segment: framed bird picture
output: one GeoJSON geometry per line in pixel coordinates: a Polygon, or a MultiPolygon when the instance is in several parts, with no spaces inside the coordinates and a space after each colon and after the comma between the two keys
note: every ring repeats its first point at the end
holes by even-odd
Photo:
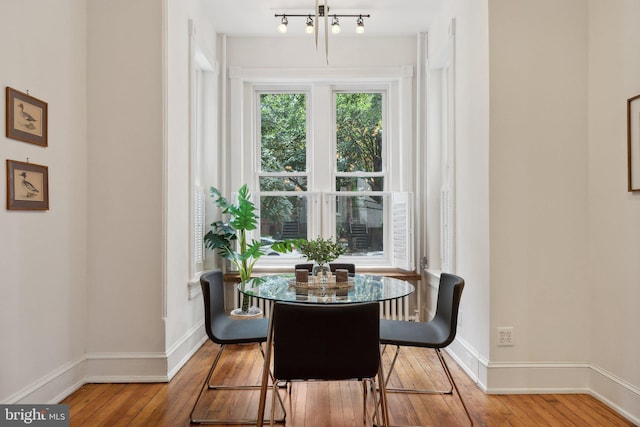
{"type": "Polygon", "coordinates": [[[627,149],[628,183],[628,192],[640,192],[640,95],[637,95],[627,100],[627,149]]]}
{"type": "Polygon", "coordinates": [[[48,167],[31,163],[22,162],[11,160],[6,160],[7,182],[7,210],[49,210],[48,176],[48,167]]]}
{"type": "Polygon", "coordinates": [[[48,144],[48,104],[43,101],[9,87],[6,87],[6,137],[46,147],[48,144]]]}

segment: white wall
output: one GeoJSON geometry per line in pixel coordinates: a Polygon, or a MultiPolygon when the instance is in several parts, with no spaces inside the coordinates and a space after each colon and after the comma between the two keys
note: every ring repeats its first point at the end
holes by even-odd
{"type": "Polygon", "coordinates": [[[83,0],[64,0],[53,2],[42,2],[37,0],[13,1],[2,0],[0,17],[0,83],[2,87],[1,118],[5,116],[4,88],[8,86],[29,94],[48,103],[48,147],[42,147],[6,138],[4,130],[0,133],[0,200],[6,200],[5,169],[6,159],[27,161],[49,167],[50,210],[44,212],[10,211],[0,207],[0,331],[2,349],[0,353],[0,402],[36,402],[62,394],[82,376],[79,367],[85,352],[87,232],[86,96],[86,6],[83,0]]]}
{"type": "Polygon", "coordinates": [[[637,258],[640,253],[640,194],[626,192],[627,173],[626,162],[626,99],[640,94],[640,29],[637,24],[637,18],[640,14],[640,2],[629,0],[613,0],[604,2],[589,0],[589,147],[589,214],[588,235],[590,240],[588,264],[589,284],[588,326],[591,331],[590,360],[598,369],[591,374],[590,385],[593,391],[611,403],[633,414],[636,423],[640,423],[640,337],[637,326],[640,322],[638,303],[640,299],[640,263],[637,258]]]}
{"type": "Polygon", "coordinates": [[[201,298],[189,298],[189,187],[190,167],[189,130],[189,67],[190,61],[189,18],[194,20],[199,46],[209,56],[215,58],[215,32],[205,19],[200,0],[158,2],[154,0],[139,0],[134,2],[91,2],[89,10],[89,115],[90,142],[89,275],[97,279],[89,282],[90,306],[88,346],[91,379],[100,381],[165,380],[175,373],[203,341],[201,298]]]}
{"type": "Polygon", "coordinates": [[[88,296],[87,351],[93,380],[114,380],[131,373],[161,377],[167,371],[162,358],[165,348],[162,298],[163,274],[163,140],[162,3],[153,0],[88,1],[88,179],[89,191],[88,296]]]}
{"type": "Polygon", "coordinates": [[[478,378],[481,384],[486,383],[486,365],[490,352],[490,306],[489,247],[490,239],[489,216],[489,82],[488,78],[489,68],[488,10],[487,1],[452,0],[444,3],[444,8],[429,32],[429,53],[432,61],[445,49],[450,37],[454,34],[454,53],[455,81],[454,85],[455,101],[454,121],[455,125],[455,207],[455,272],[466,279],[460,310],[458,339],[450,348],[472,377],[478,378]]]}
{"type": "Polygon", "coordinates": [[[492,0],[489,7],[491,110],[490,124],[491,238],[491,326],[515,326],[517,345],[510,348],[491,346],[491,361],[570,362],[586,360],[590,333],[584,326],[588,320],[587,229],[588,214],[587,133],[587,86],[588,68],[587,9],[585,0],[521,2],[492,0]]]}
{"type": "MultiPolygon", "coordinates": [[[[166,216],[165,290],[166,343],[169,360],[169,375],[175,373],[197,348],[204,338],[203,319],[203,305],[201,296],[190,299],[188,285],[191,278],[189,269],[190,237],[189,220],[191,163],[189,142],[190,134],[190,70],[189,19],[192,19],[193,42],[214,67],[216,58],[216,35],[199,0],[170,0],[167,6],[167,53],[166,57],[167,81],[165,120],[166,125],[164,171],[166,191],[163,208],[166,216]]],[[[215,158],[203,159],[204,168],[209,169],[215,158]]],[[[207,121],[216,122],[217,117],[207,117],[207,121]]],[[[199,290],[199,281],[193,284],[199,290]]]]}
{"type": "Polygon", "coordinates": [[[330,67],[383,67],[405,65],[415,65],[416,57],[416,38],[410,37],[330,37],[329,46],[329,64],[326,63],[324,45],[321,40],[317,52],[313,36],[305,37],[227,37],[228,66],[241,67],[279,67],[324,69],[330,67]]]}
{"type": "Polygon", "coordinates": [[[451,18],[456,19],[456,161],[458,271],[466,280],[460,340],[451,347],[455,355],[489,392],[583,392],[593,394],[636,423],[640,420],[640,366],[637,362],[640,346],[635,326],[638,322],[638,232],[640,222],[638,198],[626,192],[626,99],[640,93],[638,43],[640,39],[634,19],[640,11],[637,2],[621,0],[609,3],[582,0],[513,2],[508,0],[488,0],[486,16],[475,2],[451,0],[430,34],[430,47],[443,41],[451,18]],[[514,326],[515,347],[496,347],[495,327],[514,326]],[[488,45],[484,43],[484,28],[488,28],[488,45]],[[471,295],[474,304],[464,305],[471,295]],[[485,224],[487,205],[490,221],[485,224]]]}

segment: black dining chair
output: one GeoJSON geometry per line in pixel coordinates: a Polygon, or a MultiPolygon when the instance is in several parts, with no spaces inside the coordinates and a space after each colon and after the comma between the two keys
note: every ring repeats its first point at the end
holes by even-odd
{"type": "Polygon", "coordinates": [[[299,263],[294,266],[294,271],[300,269],[306,269],[310,272],[308,273],[312,273],[314,264],[312,263],[299,263]]]}
{"type": "Polygon", "coordinates": [[[344,269],[348,271],[349,276],[353,277],[355,274],[355,264],[351,263],[329,263],[329,266],[332,273],[334,273],[339,269],[344,269]]]}
{"type": "Polygon", "coordinates": [[[415,322],[380,319],[380,342],[384,345],[396,345],[396,351],[390,366],[387,381],[392,372],[402,346],[429,348],[434,349],[443,368],[451,388],[443,391],[412,389],[399,389],[387,388],[388,392],[418,393],[429,394],[452,394],[454,388],[458,396],[468,418],[473,426],[473,421],[440,349],[447,347],[455,338],[457,329],[457,320],[460,301],[465,282],[463,278],[452,274],[441,273],[437,300],[436,313],[433,319],[427,322],[415,322]]]}
{"type": "MultiPolygon", "coordinates": [[[[205,327],[209,339],[220,346],[207,376],[192,409],[190,416],[191,423],[202,424],[255,424],[257,419],[216,419],[194,418],[194,413],[206,389],[213,392],[224,390],[243,390],[260,389],[260,385],[218,385],[210,384],[210,380],[226,346],[232,344],[238,344],[257,343],[264,358],[262,343],[267,342],[268,325],[269,319],[239,320],[231,319],[227,314],[224,307],[224,284],[222,272],[218,270],[204,274],[200,279],[204,303],[205,327]]],[[[283,403],[280,399],[280,405],[282,409],[283,417],[275,422],[283,422],[285,413],[283,403]]]]}
{"type": "MultiPolygon", "coordinates": [[[[381,406],[384,425],[388,425],[388,415],[383,368],[381,362],[379,338],[379,306],[378,302],[329,305],[304,304],[284,302],[275,302],[271,317],[271,328],[273,347],[273,383],[280,381],[319,380],[337,381],[342,380],[358,380],[363,382],[363,421],[366,422],[366,380],[372,384],[371,390],[379,390],[380,400],[379,406],[376,392],[372,393],[377,419],[377,408],[381,406]],[[377,388],[374,384],[377,376],[377,388]]],[[[272,419],[275,399],[279,388],[275,386],[272,392],[272,419]]],[[[266,391],[262,391],[260,407],[264,412],[266,391]]],[[[266,364],[270,362],[269,344],[267,344],[266,364]]],[[[267,378],[263,377],[263,386],[267,386],[267,378]]]]}

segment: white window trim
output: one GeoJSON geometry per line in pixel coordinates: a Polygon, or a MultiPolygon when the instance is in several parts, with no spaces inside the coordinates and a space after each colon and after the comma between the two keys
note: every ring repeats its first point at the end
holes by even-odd
{"type": "Polygon", "coordinates": [[[189,20],[189,228],[190,232],[189,245],[189,277],[188,281],[189,299],[194,298],[201,293],[199,278],[204,269],[205,256],[204,235],[206,224],[205,213],[206,195],[202,184],[205,180],[205,169],[203,165],[206,150],[205,146],[211,140],[213,132],[205,117],[209,112],[215,99],[211,92],[212,83],[218,81],[218,69],[202,50],[199,46],[196,34],[196,27],[192,20],[189,20]]]}
{"type": "Polygon", "coordinates": [[[433,215],[427,215],[428,263],[428,271],[438,274],[442,271],[455,272],[456,266],[456,203],[456,187],[455,183],[456,169],[455,149],[456,145],[455,120],[456,103],[455,105],[455,20],[451,20],[449,31],[449,39],[441,51],[429,58],[427,70],[427,77],[429,88],[428,109],[429,113],[426,161],[428,173],[427,180],[427,195],[425,211],[433,215]]]}
{"type": "MultiPolygon", "coordinates": [[[[298,92],[310,88],[310,120],[307,124],[307,132],[311,132],[311,138],[319,138],[313,113],[315,96],[314,89],[320,86],[328,86],[332,97],[335,91],[385,91],[387,106],[385,110],[386,140],[384,156],[386,169],[389,173],[385,179],[385,192],[412,192],[414,184],[413,97],[413,66],[394,67],[349,68],[341,69],[328,67],[315,69],[230,67],[229,72],[230,89],[229,104],[229,163],[235,167],[229,169],[234,171],[228,178],[227,188],[239,188],[245,181],[253,184],[252,192],[258,192],[259,155],[257,148],[255,125],[259,119],[255,103],[257,91],[276,92],[280,90],[298,92]],[[392,141],[395,145],[392,150],[389,145],[392,141]]],[[[335,192],[332,186],[336,177],[335,162],[332,163],[330,186],[319,188],[313,172],[319,168],[312,169],[308,181],[309,188],[325,193],[335,192]]],[[[332,132],[328,139],[335,151],[335,125],[323,126],[324,132],[332,132]]],[[[309,235],[320,234],[328,236],[332,233],[325,222],[319,233],[317,228],[309,229],[309,235]]],[[[380,258],[376,258],[376,265],[381,269],[394,269],[389,256],[383,265],[379,264],[380,258]]],[[[316,161],[314,154],[307,152],[307,163],[316,161]]],[[[259,261],[256,265],[257,270],[270,268],[259,261]]],[[[385,218],[385,223],[391,225],[390,219],[385,218]]],[[[361,262],[363,257],[353,257],[361,262]]],[[[318,143],[309,145],[318,147],[318,143]]]]}

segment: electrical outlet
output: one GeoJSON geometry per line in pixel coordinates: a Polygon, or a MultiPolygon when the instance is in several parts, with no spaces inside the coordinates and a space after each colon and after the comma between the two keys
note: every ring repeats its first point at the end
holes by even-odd
{"type": "Polygon", "coordinates": [[[514,346],[514,327],[497,327],[497,346],[505,347],[508,346],[514,346]]]}

